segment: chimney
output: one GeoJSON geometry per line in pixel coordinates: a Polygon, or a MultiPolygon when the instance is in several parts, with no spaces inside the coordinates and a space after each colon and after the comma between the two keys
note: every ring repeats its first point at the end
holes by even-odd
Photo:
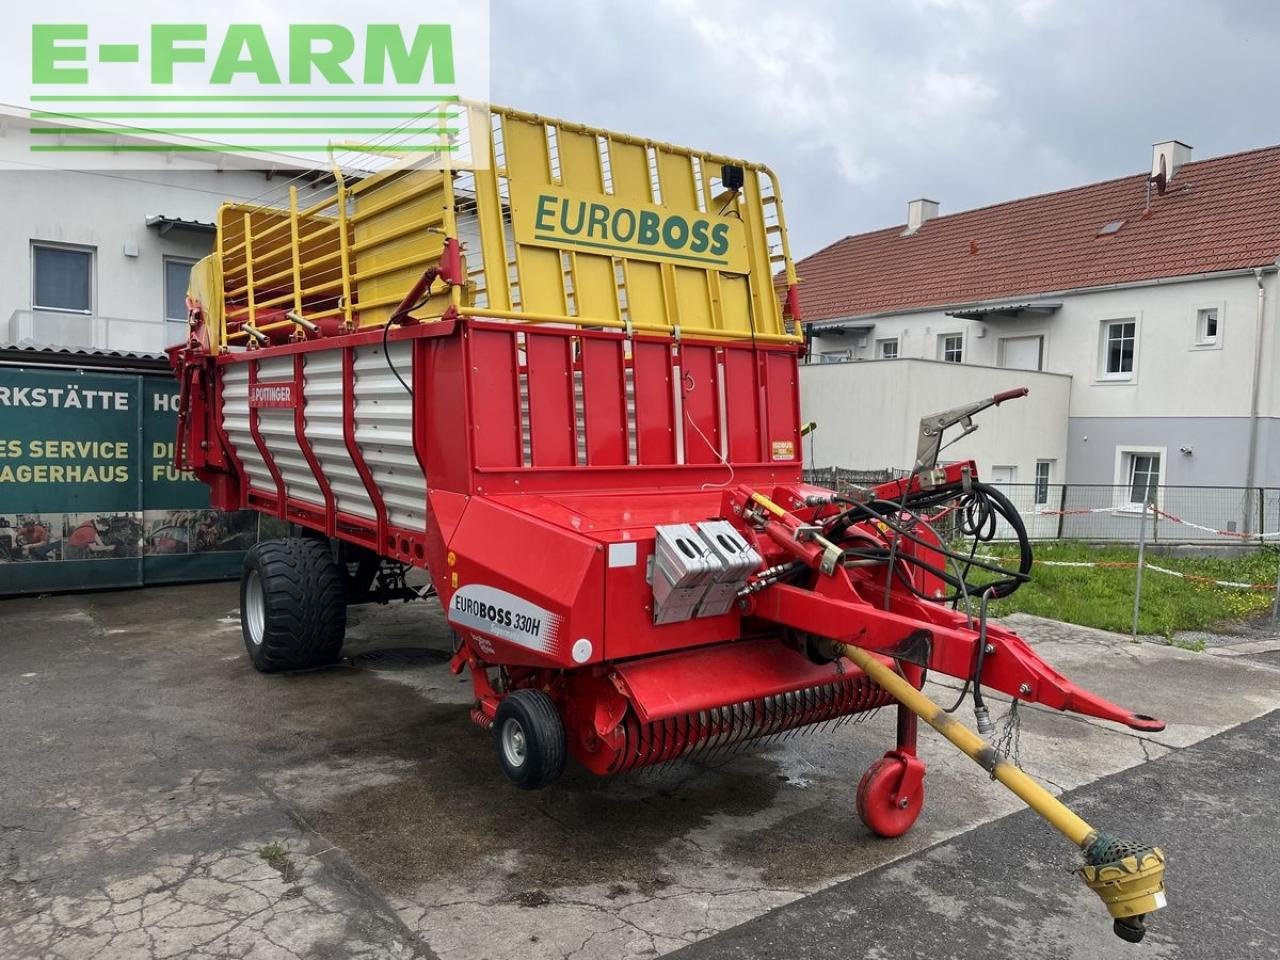
{"type": "Polygon", "coordinates": [[[937,201],[922,198],[909,201],[907,226],[902,236],[909,236],[917,232],[925,222],[938,216],[939,205],[937,201]]]}
{"type": "Polygon", "coordinates": [[[1163,157],[1166,182],[1172,179],[1183,164],[1191,162],[1192,156],[1192,147],[1178,140],[1170,140],[1157,143],[1153,145],[1152,169],[1150,174],[1154,177],[1161,173],[1161,161],[1163,157]]]}

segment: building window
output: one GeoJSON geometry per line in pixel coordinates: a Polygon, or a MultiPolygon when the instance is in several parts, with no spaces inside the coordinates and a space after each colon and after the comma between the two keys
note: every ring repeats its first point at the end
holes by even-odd
{"type": "Polygon", "coordinates": [[[1102,359],[1100,375],[1102,379],[1129,380],[1133,378],[1136,342],[1136,321],[1131,319],[1104,322],[1102,329],[1102,359]]]}
{"type": "Polygon", "coordinates": [[[164,269],[165,320],[179,322],[185,325],[188,319],[186,303],[186,293],[188,288],[191,269],[195,262],[191,260],[172,258],[164,258],[164,269]]]}
{"type": "Polygon", "coordinates": [[[947,334],[939,337],[939,358],[945,362],[958,363],[963,362],[963,334],[947,334]]]}
{"type": "Polygon", "coordinates": [[[898,358],[898,341],[896,337],[889,339],[876,340],[876,355],[878,359],[894,359],[898,358]]]}
{"type": "Polygon", "coordinates": [[[32,283],[32,308],[39,310],[48,310],[93,314],[93,249],[89,248],[32,243],[33,278],[32,283]]]}
{"type": "Polygon", "coordinates": [[[1129,460],[1128,479],[1128,503],[1135,506],[1142,506],[1148,503],[1154,503],[1157,497],[1160,478],[1160,468],[1161,458],[1159,454],[1151,453],[1132,453],[1127,456],[1129,460]]]}
{"type": "Polygon", "coordinates": [[[1197,345],[1212,345],[1217,343],[1219,334],[1219,308],[1214,307],[1197,310],[1197,345]]]}
{"type": "Polygon", "coordinates": [[[1052,461],[1046,460],[1037,460],[1035,467],[1034,504],[1040,508],[1048,504],[1051,475],[1052,461]]]}
{"type": "Polygon", "coordinates": [[[852,349],[846,349],[835,351],[824,351],[819,355],[819,360],[821,364],[846,362],[853,360],[853,353],[852,349]]]}

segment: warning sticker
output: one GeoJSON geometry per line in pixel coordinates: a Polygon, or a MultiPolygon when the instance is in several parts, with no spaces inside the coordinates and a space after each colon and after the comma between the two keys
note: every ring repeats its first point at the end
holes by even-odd
{"type": "Polygon", "coordinates": [[[777,461],[789,461],[795,459],[795,446],[794,441],[788,440],[784,441],[772,441],[772,460],[777,461]]]}

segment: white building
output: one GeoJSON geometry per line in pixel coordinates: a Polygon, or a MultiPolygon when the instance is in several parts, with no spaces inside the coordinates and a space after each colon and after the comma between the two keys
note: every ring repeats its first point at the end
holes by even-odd
{"type": "Polygon", "coordinates": [[[942,217],[934,200],[912,201],[907,224],[838,241],[797,264],[811,348],[801,387],[805,417],[819,421],[814,464],[862,468],[911,466],[918,416],[1015,385],[1030,385],[1032,397],[979,418],[983,429],[951,450],[952,458],[974,456],[984,474],[1009,483],[1114,484],[1139,503],[1151,484],[1280,487],[1280,280],[1280,146],[1191,163],[1191,147],[1171,140],[1155,146],[1151,172],[942,217]],[[856,439],[868,419],[898,445],[856,439]]]}
{"type": "Polygon", "coordinates": [[[0,346],[155,354],[183,338],[186,323],[185,294],[190,265],[213,250],[215,213],[226,200],[280,199],[281,184],[297,174],[294,170],[247,169],[247,161],[227,154],[175,154],[159,168],[133,169],[128,155],[100,160],[100,169],[72,171],[41,167],[28,151],[30,122],[14,116],[0,118],[0,209],[6,229],[0,237],[0,346]]]}

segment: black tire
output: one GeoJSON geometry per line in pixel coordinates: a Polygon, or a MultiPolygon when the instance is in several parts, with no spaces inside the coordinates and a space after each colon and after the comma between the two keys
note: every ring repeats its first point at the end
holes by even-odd
{"type": "Polygon", "coordinates": [[[552,699],[541,690],[521,689],[508,694],[499,705],[493,727],[498,758],[505,774],[519,788],[528,790],[539,789],[558,779],[563,772],[566,754],[565,734],[562,722],[552,699]]]}
{"type": "Polygon", "coordinates": [[[264,673],[314,668],[334,662],[339,656],[346,628],[346,599],[342,573],[327,544],[313,539],[294,537],[260,542],[248,551],[241,580],[240,597],[242,633],[247,653],[255,668],[264,673]]]}
{"type": "Polygon", "coordinates": [[[343,578],[346,597],[349,603],[356,603],[366,599],[382,562],[382,557],[367,548],[336,539],[331,539],[319,531],[297,524],[290,524],[290,535],[316,541],[329,548],[337,563],[343,578]]]}

